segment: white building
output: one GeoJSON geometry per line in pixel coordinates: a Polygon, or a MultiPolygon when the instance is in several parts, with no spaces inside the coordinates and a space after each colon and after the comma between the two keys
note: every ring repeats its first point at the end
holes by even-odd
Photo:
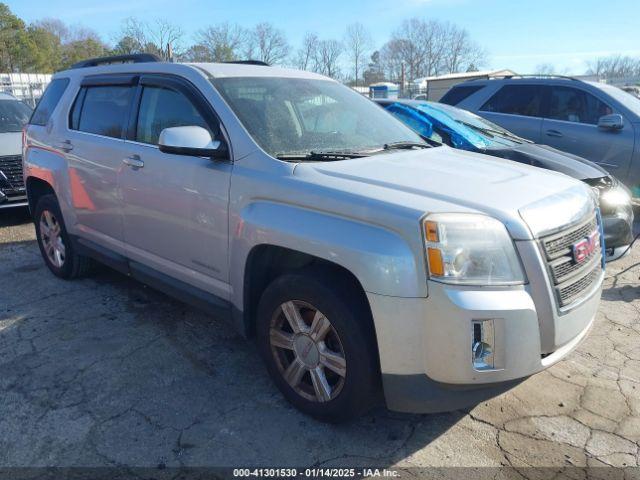
{"type": "Polygon", "coordinates": [[[24,73],[0,73],[0,92],[9,93],[17,98],[33,107],[42,95],[46,87],[51,80],[52,74],[24,73]]]}
{"type": "Polygon", "coordinates": [[[499,77],[517,74],[513,71],[508,69],[502,69],[500,70],[493,70],[455,73],[437,76],[424,77],[416,79],[411,82],[411,88],[412,92],[426,94],[426,98],[431,101],[437,101],[453,86],[459,83],[473,79],[485,79],[495,77],[499,77]]]}

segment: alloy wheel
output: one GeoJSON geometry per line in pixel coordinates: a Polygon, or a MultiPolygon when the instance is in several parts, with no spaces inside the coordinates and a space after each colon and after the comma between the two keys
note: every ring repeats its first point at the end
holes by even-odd
{"type": "Polygon", "coordinates": [[[61,224],[53,213],[48,210],[44,210],[41,215],[39,223],[40,233],[43,247],[48,259],[55,267],[60,268],[64,265],[66,254],[66,250],[61,233],[61,224]]]}
{"type": "Polygon", "coordinates": [[[269,331],[271,350],[281,375],[293,390],[307,400],[318,402],[327,402],[337,397],[344,386],[347,369],[346,360],[342,343],[335,329],[328,318],[318,309],[306,302],[291,300],[280,305],[273,314],[269,331]]]}

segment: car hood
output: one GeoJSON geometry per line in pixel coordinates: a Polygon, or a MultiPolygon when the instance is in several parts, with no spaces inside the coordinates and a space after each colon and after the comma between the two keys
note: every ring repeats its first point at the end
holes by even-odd
{"type": "Polygon", "coordinates": [[[582,180],[605,177],[609,175],[606,170],[594,163],[581,157],[560,151],[552,147],[546,145],[532,144],[523,144],[510,147],[498,148],[485,150],[487,154],[546,169],[562,173],[578,180],[582,180]]]}
{"type": "Polygon", "coordinates": [[[17,155],[21,154],[22,144],[22,132],[8,132],[4,133],[0,133],[0,156],[11,155],[17,155]]]}
{"type": "Polygon", "coordinates": [[[354,194],[370,196],[380,201],[414,209],[422,213],[435,212],[478,212],[488,214],[502,221],[516,239],[529,239],[554,228],[564,226],[576,216],[584,215],[587,208],[592,208],[591,195],[587,186],[564,175],[489,156],[444,147],[381,154],[363,158],[332,162],[299,163],[296,167],[293,175],[318,183],[348,191],[354,194]],[[535,221],[527,222],[529,212],[535,212],[535,221]],[[547,211],[546,221],[541,221],[544,215],[547,211]]]}

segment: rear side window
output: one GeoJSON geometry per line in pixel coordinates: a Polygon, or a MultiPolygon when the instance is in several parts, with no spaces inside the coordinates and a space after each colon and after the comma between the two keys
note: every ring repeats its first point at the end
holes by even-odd
{"type": "Polygon", "coordinates": [[[473,86],[455,86],[446,93],[438,102],[452,105],[456,105],[461,102],[474,93],[480,90],[484,86],[480,85],[473,86]]]}
{"type": "Polygon", "coordinates": [[[549,111],[549,118],[559,120],[579,123],[596,125],[601,116],[613,113],[612,109],[592,95],[579,89],[568,87],[552,87],[551,92],[549,111]]]}
{"type": "Polygon", "coordinates": [[[127,85],[110,85],[106,86],[94,86],[84,87],[79,93],[71,113],[70,128],[84,132],[115,138],[121,138],[127,121],[129,109],[132,100],[133,88],[127,85]]]}
{"type": "Polygon", "coordinates": [[[492,112],[537,117],[541,116],[543,92],[542,86],[532,85],[505,85],[483,105],[480,110],[488,112],[492,112]]]}
{"type": "MultiPolygon", "coordinates": [[[[159,87],[144,87],[141,99],[136,131],[136,141],[153,145],[157,145],[161,131],[166,128],[182,126],[198,126],[210,130],[206,122],[188,98],[180,92],[170,89],[159,87]]],[[[215,138],[215,132],[210,132],[215,138]]]]}
{"type": "Polygon", "coordinates": [[[43,95],[39,101],[30,119],[29,124],[45,126],[54,110],[61,98],[69,83],[69,79],[65,78],[61,78],[57,79],[54,79],[47,87],[43,95]]]}

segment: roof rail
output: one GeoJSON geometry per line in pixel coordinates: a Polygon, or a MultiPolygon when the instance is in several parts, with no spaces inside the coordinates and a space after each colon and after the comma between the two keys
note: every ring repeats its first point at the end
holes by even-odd
{"type": "Polygon", "coordinates": [[[71,66],[70,69],[74,69],[98,66],[101,65],[128,63],[139,63],[162,62],[164,61],[156,55],[148,53],[142,53],[138,54],[132,54],[101,57],[88,59],[76,63],[71,66]]]}
{"type": "Polygon", "coordinates": [[[493,75],[489,77],[489,79],[496,78],[500,79],[501,78],[509,79],[514,78],[556,78],[572,80],[579,81],[579,79],[570,76],[551,74],[507,74],[505,75],[493,75]]]}
{"type": "Polygon", "coordinates": [[[271,66],[271,65],[263,61],[258,60],[254,60],[248,59],[250,60],[241,60],[225,61],[220,63],[231,64],[242,64],[246,65],[267,66],[271,66]]]}

